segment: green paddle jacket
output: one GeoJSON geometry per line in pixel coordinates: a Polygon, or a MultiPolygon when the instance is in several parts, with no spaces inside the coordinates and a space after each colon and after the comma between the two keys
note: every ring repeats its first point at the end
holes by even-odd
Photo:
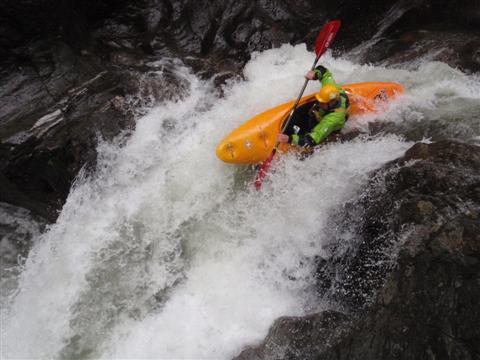
{"type": "Polygon", "coordinates": [[[318,66],[315,70],[316,78],[321,82],[322,86],[329,84],[333,85],[340,90],[340,99],[337,104],[327,110],[325,110],[318,108],[313,111],[313,114],[319,123],[307,134],[301,137],[297,135],[291,135],[290,142],[295,145],[304,146],[314,146],[320,143],[333,132],[342,129],[347,118],[347,114],[349,103],[348,98],[345,92],[334,80],[331,72],[323,66],[318,66]]]}

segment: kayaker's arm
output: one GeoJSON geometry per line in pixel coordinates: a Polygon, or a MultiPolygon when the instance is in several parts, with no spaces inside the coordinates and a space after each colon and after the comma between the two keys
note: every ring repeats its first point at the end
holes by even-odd
{"type": "Polygon", "coordinates": [[[314,72],[315,74],[315,78],[321,82],[322,86],[329,84],[341,89],[341,88],[336,82],[333,77],[333,75],[330,70],[321,65],[320,65],[315,68],[314,72]]]}
{"type": "Polygon", "coordinates": [[[295,145],[302,146],[307,146],[309,147],[317,145],[320,143],[333,132],[342,129],[346,119],[346,114],[344,109],[337,109],[337,110],[326,115],[323,118],[314,128],[311,132],[301,137],[295,134],[290,136],[290,142],[295,145]]]}

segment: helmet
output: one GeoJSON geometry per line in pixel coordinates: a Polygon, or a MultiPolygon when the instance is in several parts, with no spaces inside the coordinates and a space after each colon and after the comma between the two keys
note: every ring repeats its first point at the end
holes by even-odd
{"type": "Polygon", "coordinates": [[[315,95],[316,99],[320,102],[323,103],[327,103],[333,100],[339,99],[340,93],[338,89],[338,88],[333,85],[329,84],[327,84],[321,88],[320,92],[315,95]]]}

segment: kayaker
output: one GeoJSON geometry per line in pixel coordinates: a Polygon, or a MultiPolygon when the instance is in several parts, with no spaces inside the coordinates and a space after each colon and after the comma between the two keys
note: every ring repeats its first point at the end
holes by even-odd
{"type": "Polygon", "coordinates": [[[311,80],[319,80],[322,85],[321,91],[315,95],[316,101],[309,113],[314,120],[311,131],[310,128],[303,137],[296,134],[289,135],[283,134],[279,134],[277,140],[281,143],[289,143],[300,146],[307,147],[312,147],[319,144],[332,133],[342,129],[348,116],[349,101],[345,92],[334,80],[331,72],[322,65],[316,67],[314,71],[308,71],[304,78],[311,80]]]}

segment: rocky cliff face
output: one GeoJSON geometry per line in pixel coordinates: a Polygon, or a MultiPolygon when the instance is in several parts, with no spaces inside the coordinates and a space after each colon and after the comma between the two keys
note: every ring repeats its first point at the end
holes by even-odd
{"type": "MultiPolygon", "coordinates": [[[[236,359],[271,359],[278,358],[303,359],[477,359],[480,353],[480,333],[477,323],[480,316],[480,308],[477,300],[480,292],[480,147],[447,141],[431,144],[416,144],[401,158],[387,165],[375,173],[362,198],[348,205],[343,224],[359,217],[351,226],[359,230],[360,238],[332,250],[331,257],[319,263],[319,292],[343,308],[345,312],[329,311],[298,318],[281,318],[272,327],[265,341],[257,347],[244,350],[236,359]]],[[[336,240],[342,241],[341,233],[336,240]]]]}

